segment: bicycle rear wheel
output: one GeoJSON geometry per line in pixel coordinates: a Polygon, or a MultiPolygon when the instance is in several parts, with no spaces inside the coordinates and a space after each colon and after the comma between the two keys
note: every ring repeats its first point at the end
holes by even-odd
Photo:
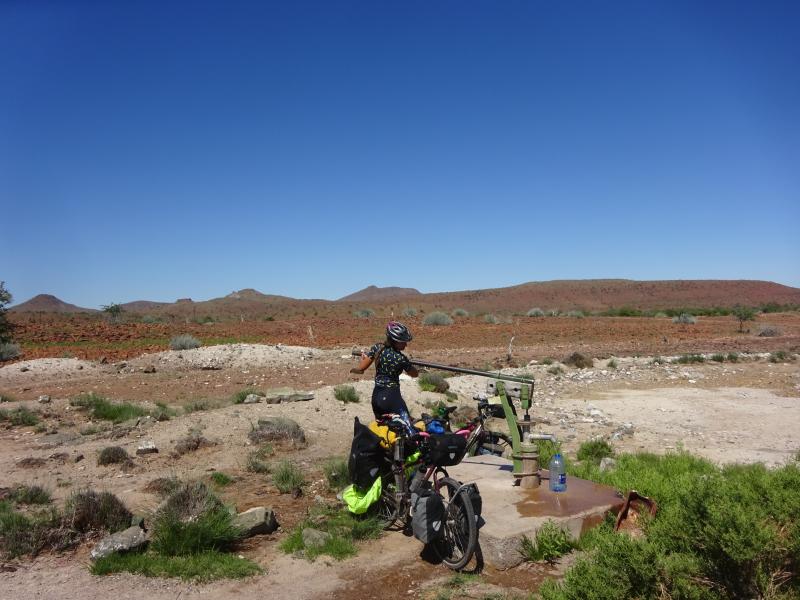
{"type": "Polygon", "coordinates": [[[397,491],[402,488],[398,486],[396,474],[390,473],[383,477],[381,494],[378,500],[369,509],[367,514],[376,518],[382,529],[389,529],[401,518],[402,507],[398,504],[397,495],[397,491]]]}
{"type": "Polygon", "coordinates": [[[472,503],[464,493],[457,493],[461,486],[459,482],[449,477],[445,477],[440,480],[440,492],[445,502],[445,515],[442,538],[431,545],[446,566],[454,570],[463,569],[470,561],[477,546],[477,525],[472,503]]]}

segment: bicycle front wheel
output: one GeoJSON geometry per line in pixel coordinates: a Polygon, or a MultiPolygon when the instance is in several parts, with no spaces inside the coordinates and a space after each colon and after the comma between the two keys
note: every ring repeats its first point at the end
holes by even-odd
{"type": "Polygon", "coordinates": [[[370,507],[367,514],[376,518],[382,529],[390,529],[401,517],[402,508],[401,503],[398,503],[398,490],[402,492],[402,483],[398,484],[397,477],[395,474],[391,473],[383,477],[381,495],[374,505],[370,507]]]}
{"type": "Polygon", "coordinates": [[[470,561],[477,546],[477,525],[472,503],[464,492],[458,493],[461,483],[449,477],[445,477],[440,480],[440,492],[445,502],[445,515],[442,538],[432,544],[443,564],[454,570],[462,570],[470,561]]]}

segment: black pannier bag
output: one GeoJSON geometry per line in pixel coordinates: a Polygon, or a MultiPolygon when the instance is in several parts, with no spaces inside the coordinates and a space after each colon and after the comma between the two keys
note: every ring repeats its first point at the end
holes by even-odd
{"type": "Polygon", "coordinates": [[[412,494],[411,503],[412,518],[411,522],[413,535],[422,542],[427,544],[438,540],[443,534],[445,507],[441,496],[429,489],[423,489],[418,492],[412,494]]]}
{"type": "Polygon", "coordinates": [[[484,522],[481,516],[482,510],[482,499],[477,484],[472,483],[464,486],[464,491],[461,493],[467,497],[473,508],[477,526],[480,528],[484,523],[484,522]]]}
{"type": "Polygon", "coordinates": [[[366,426],[360,423],[357,416],[354,420],[354,433],[348,463],[348,470],[351,481],[358,488],[370,488],[387,465],[387,461],[384,450],[380,447],[380,438],[366,426]]]}
{"type": "Polygon", "coordinates": [[[462,459],[465,453],[466,447],[466,439],[461,435],[453,433],[446,433],[441,435],[432,435],[427,440],[428,447],[427,460],[431,465],[438,466],[452,466],[458,464],[462,459]]]}

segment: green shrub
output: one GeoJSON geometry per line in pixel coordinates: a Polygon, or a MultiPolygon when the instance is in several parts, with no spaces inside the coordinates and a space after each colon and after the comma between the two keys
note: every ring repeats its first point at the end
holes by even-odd
{"type": "Polygon", "coordinates": [[[782,333],[780,329],[776,327],[772,326],[762,326],[759,331],[758,336],[761,337],[778,337],[782,335],[782,333]]]}
{"type": "Polygon", "coordinates": [[[417,315],[417,311],[415,308],[409,307],[405,307],[402,312],[403,316],[408,317],[413,317],[417,315]]]}
{"type": "Polygon", "coordinates": [[[429,314],[425,316],[423,320],[423,324],[427,325],[438,326],[448,326],[453,324],[453,320],[450,316],[443,312],[436,311],[429,314]]]}
{"type": "Polygon", "coordinates": [[[563,584],[548,584],[540,591],[542,598],[555,599],[588,597],[597,598],[762,598],[795,597],[800,590],[797,551],[800,547],[800,467],[793,463],[771,470],[761,465],[733,465],[721,468],[686,453],[661,455],[643,454],[619,456],[615,470],[602,472],[592,464],[567,465],[571,474],[609,485],[621,490],[634,489],[658,502],[659,510],[655,517],[640,521],[646,536],[636,539],[614,533],[607,525],[596,529],[583,546],[588,552],[566,575],[563,584]]]}
{"type": "Polygon", "coordinates": [[[217,407],[216,404],[206,399],[201,399],[188,402],[183,408],[185,414],[190,414],[194,412],[207,411],[217,407]]]}
{"type": "Polygon", "coordinates": [[[557,365],[554,365],[547,369],[547,373],[554,375],[560,375],[564,374],[564,370],[561,366],[557,365]]]}
{"type": "Polygon", "coordinates": [[[320,555],[327,555],[337,560],[341,560],[357,553],[356,542],[380,537],[382,530],[380,523],[373,517],[367,517],[355,516],[346,511],[333,509],[317,509],[312,511],[309,517],[295,527],[280,545],[281,550],[289,554],[302,553],[308,560],[313,560],[320,555]],[[307,548],[303,543],[302,530],[306,528],[314,528],[330,534],[330,539],[321,547],[307,548]]]}
{"type": "Polygon", "coordinates": [[[182,334],[173,337],[170,341],[170,348],[173,350],[183,350],[196,349],[202,345],[201,341],[189,334],[182,334]]]}
{"type": "Polygon", "coordinates": [[[210,478],[212,482],[216,485],[220,487],[224,487],[229,485],[235,480],[228,475],[224,473],[219,471],[211,472],[210,478]]]}
{"type": "Polygon", "coordinates": [[[658,365],[667,363],[667,360],[659,356],[655,356],[651,361],[651,365],[652,364],[658,365]]]}
{"type": "Polygon", "coordinates": [[[10,499],[18,504],[33,505],[38,505],[49,504],[51,501],[51,495],[42,487],[35,485],[31,486],[25,485],[21,485],[12,489],[9,495],[10,499]]]}
{"type": "Polygon", "coordinates": [[[156,408],[150,411],[150,415],[155,419],[160,422],[167,421],[173,417],[177,416],[177,411],[169,406],[162,402],[156,402],[156,408]]]}
{"type": "Polygon", "coordinates": [[[221,551],[229,548],[242,537],[242,531],[233,524],[233,515],[225,507],[220,506],[201,513],[191,520],[184,520],[179,513],[171,511],[163,511],[156,517],[153,527],[151,547],[154,552],[166,556],[183,556],[199,554],[208,551],[221,551]]]}
{"type": "Polygon", "coordinates": [[[0,343],[0,362],[16,359],[20,356],[20,348],[18,344],[9,342],[0,343]]]}
{"type": "Polygon", "coordinates": [[[365,309],[361,309],[354,312],[354,316],[361,318],[369,318],[375,316],[375,311],[366,307],[365,309]]]}
{"type": "Polygon", "coordinates": [[[145,315],[141,317],[141,322],[147,324],[153,324],[162,322],[164,320],[160,317],[158,317],[150,315],[145,315]]]}
{"type": "Polygon", "coordinates": [[[272,470],[272,481],[281,493],[289,493],[301,488],[305,483],[304,475],[298,466],[290,461],[286,460],[281,460],[272,470]]]}
{"type": "Polygon", "coordinates": [[[705,356],[698,354],[685,354],[672,361],[675,363],[680,364],[684,364],[701,363],[705,362],[705,356]]]}
{"type": "Polygon", "coordinates": [[[497,324],[499,321],[497,316],[493,314],[485,314],[483,318],[483,322],[490,324],[497,324]]]}
{"type": "Polygon", "coordinates": [[[455,318],[456,317],[468,317],[469,315],[468,311],[462,308],[457,308],[452,311],[451,312],[451,316],[455,318]]]}
{"type": "Polygon", "coordinates": [[[567,312],[566,316],[568,317],[580,319],[584,318],[585,316],[584,312],[580,310],[572,310],[568,312],[567,312]]]}
{"type": "Polygon", "coordinates": [[[25,514],[15,511],[9,501],[0,501],[0,557],[5,556],[14,558],[25,555],[30,555],[34,556],[46,548],[62,549],[70,545],[74,540],[74,534],[62,526],[60,515],[54,508],[31,514],[25,514]]]}
{"type": "Polygon", "coordinates": [[[145,576],[162,578],[169,577],[200,583],[204,583],[220,579],[239,579],[262,573],[262,569],[253,562],[229,553],[214,551],[208,551],[184,556],[163,556],[153,552],[139,553],[112,554],[93,563],[90,571],[97,576],[121,572],[128,572],[145,576]]]}
{"type": "Polygon", "coordinates": [[[738,353],[732,352],[733,353],[728,353],[727,358],[728,362],[734,362],[734,363],[739,361],[739,357],[738,353]]]}
{"type": "Polygon", "coordinates": [[[613,451],[610,445],[604,440],[590,440],[581,444],[577,453],[577,459],[581,461],[589,461],[595,464],[599,464],[603,458],[613,456],[613,451]]]}
{"type": "Polygon", "coordinates": [[[540,362],[544,365],[549,365],[553,364],[554,360],[552,358],[548,357],[545,358],[540,362]]]}
{"type": "Polygon", "coordinates": [[[340,457],[331,457],[324,462],[323,467],[323,471],[327,481],[328,487],[331,491],[337,491],[342,489],[351,483],[348,468],[347,459],[340,457]]]}
{"type": "Polygon", "coordinates": [[[339,385],[334,387],[334,397],[339,401],[345,403],[357,403],[361,400],[359,394],[352,385],[339,385]]]}
{"type": "Polygon", "coordinates": [[[795,356],[787,352],[782,350],[778,350],[771,353],[768,359],[770,363],[779,363],[793,361],[795,356]]]}
{"type": "Polygon", "coordinates": [[[684,324],[696,324],[696,319],[693,315],[686,313],[682,313],[672,318],[673,323],[684,324]]]}
{"type": "Polygon", "coordinates": [[[101,450],[98,456],[97,464],[103,466],[103,465],[127,463],[131,461],[131,459],[127,452],[121,446],[115,446],[111,447],[106,447],[101,450]]]}
{"type": "Polygon", "coordinates": [[[0,393],[0,403],[4,403],[13,402],[17,400],[11,395],[6,393],[0,393]]]}
{"type": "Polygon", "coordinates": [[[725,361],[725,355],[720,353],[716,353],[711,356],[711,360],[715,362],[719,362],[721,363],[725,361]]]}
{"type": "Polygon", "coordinates": [[[538,529],[534,541],[523,535],[520,551],[525,560],[533,562],[543,561],[552,562],[557,558],[572,551],[574,544],[571,539],[568,532],[549,519],[538,529]]]}
{"type": "Polygon", "coordinates": [[[607,368],[612,369],[616,369],[618,368],[618,364],[616,360],[612,358],[607,364],[607,368]]]}
{"type": "Polygon", "coordinates": [[[564,360],[564,364],[570,365],[580,369],[589,368],[593,367],[593,359],[578,352],[574,352],[568,357],[564,360]]]}
{"type": "Polygon", "coordinates": [[[88,409],[94,419],[107,420],[117,424],[137,417],[144,416],[148,414],[146,410],[139,406],[124,402],[118,403],[111,402],[104,397],[91,393],[87,393],[79,396],[70,401],[70,405],[81,408],[88,409]]]}
{"type": "Polygon", "coordinates": [[[35,413],[24,407],[19,407],[8,411],[4,410],[0,410],[0,422],[7,421],[14,426],[32,426],[39,423],[39,418],[35,413]]]}
{"type": "Polygon", "coordinates": [[[441,374],[428,372],[422,372],[418,378],[418,385],[422,391],[430,391],[438,393],[446,393],[449,389],[449,384],[441,374]]]}
{"type": "Polygon", "coordinates": [[[527,311],[526,316],[531,317],[543,317],[545,316],[545,312],[541,309],[537,307],[538,308],[533,308],[527,311]]]}
{"type": "Polygon", "coordinates": [[[65,522],[74,530],[82,533],[105,530],[113,532],[125,529],[130,525],[132,514],[116,496],[108,492],[98,493],[92,490],[81,490],[73,494],[67,501],[64,513],[65,522]]]}

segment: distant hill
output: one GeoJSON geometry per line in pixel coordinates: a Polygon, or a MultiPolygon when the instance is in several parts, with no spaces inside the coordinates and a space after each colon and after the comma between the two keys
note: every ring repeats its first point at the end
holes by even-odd
{"type": "Polygon", "coordinates": [[[9,308],[10,311],[23,312],[73,313],[87,313],[98,312],[97,310],[80,307],[72,304],[67,303],[52,295],[48,294],[40,294],[27,301],[9,308]]]}
{"type": "Polygon", "coordinates": [[[388,300],[392,300],[409,296],[418,296],[423,295],[418,290],[413,288],[385,287],[382,288],[372,285],[340,299],[337,301],[360,302],[364,302],[388,300]]]}

